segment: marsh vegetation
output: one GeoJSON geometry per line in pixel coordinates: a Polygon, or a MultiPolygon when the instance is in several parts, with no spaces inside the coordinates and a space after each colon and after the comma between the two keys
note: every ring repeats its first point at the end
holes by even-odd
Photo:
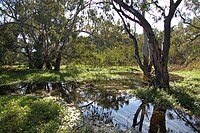
{"type": "Polygon", "coordinates": [[[0,87],[1,101],[1,132],[9,131],[12,132],[30,131],[55,132],[57,131],[62,132],[121,132],[130,131],[155,132],[159,130],[163,132],[176,132],[180,131],[185,132],[197,132],[199,131],[200,89],[200,85],[198,81],[200,78],[197,70],[190,71],[186,70],[182,71],[176,71],[171,74],[171,87],[167,89],[156,89],[147,85],[147,82],[143,80],[142,72],[136,67],[118,67],[94,68],[83,66],[78,66],[74,69],[65,66],[60,72],[35,70],[36,71],[30,71],[16,68],[12,70],[1,69],[4,75],[1,79],[2,82],[0,87]],[[19,77],[27,77],[22,79],[19,77]],[[18,120],[17,124],[14,122],[18,120]],[[53,76],[58,78],[52,78],[53,76]]]}

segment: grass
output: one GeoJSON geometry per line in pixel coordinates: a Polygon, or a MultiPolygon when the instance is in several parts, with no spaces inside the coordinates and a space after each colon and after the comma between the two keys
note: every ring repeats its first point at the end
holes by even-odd
{"type": "Polygon", "coordinates": [[[184,69],[186,70],[180,70],[172,72],[171,71],[172,76],[179,77],[174,80],[173,79],[170,83],[170,88],[166,89],[160,88],[162,89],[157,89],[145,87],[138,89],[132,90],[131,92],[139,98],[145,100],[148,104],[148,102],[152,102],[156,105],[167,108],[176,108],[186,112],[189,113],[195,114],[196,116],[200,116],[200,111],[199,113],[200,107],[200,70],[196,69],[197,70],[188,70],[184,69]]]}
{"type": "Polygon", "coordinates": [[[69,132],[72,130],[70,120],[72,123],[72,117],[71,115],[72,113],[67,106],[63,106],[59,101],[54,98],[50,98],[27,96],[1,96],[0,99],[0,132],[32,132],[38,132],[42,133],[51,132],[69,132]]]}
{"type": "Polygon", "coordinates": [[[74,67],[62,66],[62,68],[60,71],[36,70],[31,70],[23,69],[15,67],[11,69],[5,69],[5,68],[0,70],[1,73],[0,78],[0,86],[3,85],[14,84],[24,82],[40,82],[59,81],[77,80],[81,80],[108,79],[122,79],[126,77],[122,76],[119,74],[117,73],[124,72],[132,72],[136,70],[138,68],[128,66],[126,67],[119,67],[113,66],[115,67],[99,68],[94,68],[86,66],[78,66],[74,67]]]}
{"type": "Polygon", "coordinates": [[[171,86],[176,86],[177,88],[181,88],[187,91],[190,91],[195,94],[200,98],[200,69],[195,69],[197,70],[179,70],[171,73],[184,77],[184,80],[179,80],[171,84],[171,86]]]}

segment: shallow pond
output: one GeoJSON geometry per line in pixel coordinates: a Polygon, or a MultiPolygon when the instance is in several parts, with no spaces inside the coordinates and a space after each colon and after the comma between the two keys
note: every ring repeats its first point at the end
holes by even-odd
{"type": "Polygon", "coordinates": [[[83,115],[83,119],[93,125],[94,128],[101,127],[114,128],[115,130],[124,132],[127,131],[133,131],[140,132],[138,131],[147,132],[180,132],[184,133],[186,132],[190,133],[195,132],[199,132],[200,128],[200,121],[194,116],[190,116],[182,112],[172,108],[165,108],[157,106],[150,102],[146,102],[137,98],[133,95],[128,94],[127,91],[128,87],[124,86],[116,89],[114,85],[100,86],[92,84],[75,82],[71,81],[66,83],[28,83],[24,83],[16,85],[4,86],[0,86],[0,95],[25,95],[48,96],[60,96],[64,98],[67,103],[75,105],[80,109],[83,115]]]}

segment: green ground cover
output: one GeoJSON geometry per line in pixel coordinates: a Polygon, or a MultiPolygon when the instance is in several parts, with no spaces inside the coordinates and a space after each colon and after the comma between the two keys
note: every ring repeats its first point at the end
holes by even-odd
{"type": "Polygon", "coordinates": [[[24,82],[40,82],[59,81],[63,81],[74,80],[81,81],[85,80],[104,79],[121,79],[125,78],[125,77],[118,74],[118,73],[123,72],[132,72],[139,68],[130,66],[122,67],[117,66],[102,68],[93,68],[89,66],[77,66],[73,67],[67,66],[62,66],[62,69],[59,71],[38,70],[34,70],[20,69],[15,67],[12,69],[1,69],[0,72],[1,72],[0,79],[0,85],[4,85],[13,84],[24,82]]]}
{"type": "MultiPolygon", "coordinates": [[[[61,71],[57,72],[56,71],[38,70],[28,70],[20,67],[20,68],[17,67],[9,69],[1,69],[0,81],[0,85],[4,85],[17,83],[24,82],[37,82],[60,81],[76,80],[77,81],[87,81],[104,86],[112,84],[117,86],[124,85],[128,85],[131,91],[130,92],[137,96],[137,97],[146,101],[147,102],[152,102],[162,107],[173,108],[184,110],[185,112],[195,114],[196,116],[200,116],[199,109],[200,111],[200,70],[178,70],[171,72],[173,80],[170,83],[171,88],[167,89],[154,89],[154,88],[135,83],[132,83],[132,78],[139,79],[138,82],[141,82],[141,71],[139,71],[139,68],[130,66],[122,67],[117,66],[102,68],[95,68],[87,66],[78,66],[74,67],[66,66],[62,66],[61,71]],[[136,84],[141,87],[135,87],[136,84]],[[99,82],[92,82],[97,81],[99,82]]],[[[59,102],[54,98],[29,96],[0,96],[0,132],[6,132],[4,131],[15,132],[20,132],[24,131],[31,132],[57,132],[55,131],[66,132],[71,131],[70,125],[74,125],[68,121],[72,120],[72,118],[70,110],[68,105],[64,105],[59,102]]],[[[91,130],[89,129],[80,129],[78,130],[91,130]]],[[[79,112],[76,109],[75,112],[79,112]]]]}
{"type": "Polygon", "coordinates": [[[157,105],[166,108],[176,108],[181,110],[187,113],[194,114],[197,116],[200,116],[200,111],[199,113],[200,107],[200,70],[196,69],[192,70],[188,70],[187,69],[183,70],[180,70],[171,72],[171,76],[170,88],[165,89],[161,88],[162,89],[156,89],[152,87],[144,87],[139,89],[131,90],[130,92],[134,94],[139,98],[144,100],[147,102],[152,102],[157,105]]]}
{"type": "Polygon", "coordinates": [[[43,133],[58,132],[56,131],[63,132],[70,132],[72,129],[72,125],[78,121],[79,117],[78,115],[73,116],[73,114],[77,114],[78,110],[72,109],[68,106],[64,105],[62,99],[50,97],[46,97],[24,96],[1,96],[0,99],[0,133],[9,132],[17,132],[15,133],[22,132],[31,132],[29,133],[38,132],[43,133]]]}

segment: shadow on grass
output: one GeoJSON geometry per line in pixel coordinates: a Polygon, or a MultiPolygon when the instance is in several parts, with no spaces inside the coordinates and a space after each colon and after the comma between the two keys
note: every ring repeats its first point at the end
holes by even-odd
{"type": "Polygon", "coordinates": [[[185,90],[184,86],[183,88],[174,86],[172,88],[166,89],[160,88],[162,89],[156,88],[158,89],[152,88],[146,88],[135,90],[133,92],[137,97],[143,100],[148,103],[151,102],[155,104],[155,106],[158,106],[163,107],[169,109],[178,108],[176,109],[190,110],[192,114],[195,114],[196,116],[200,116],[200,111],[199,113],[200,107],[200,98],[195,95],[189,91],[185,90]]]}
{"type": "Polygon", "coordinates": [[[0,85],[13,84],[13,83],[28,82],[41,82],[58,81],[64,81],[71,78],[72,79],[77,77],[81,72],[81,71],[75,68],[73,69],[67,69],[59,71],[37,70],[9,70],[3,71],[1,75],[0,76],[0,85]]]}
{"type": "Polygon", "coordinates": [[[200,107],[200,98],[198,97],[196,96],[198,95],[193,94],[192,90],[190,91],[185,89],[185,87],[179,87],[173,86],[175,87],[172,87],[167,91],[169,95],[172,95],[181,106],[188,110],[189,110],[194,113],[200,116],[200,111],[199,113],[200,107]]]}

